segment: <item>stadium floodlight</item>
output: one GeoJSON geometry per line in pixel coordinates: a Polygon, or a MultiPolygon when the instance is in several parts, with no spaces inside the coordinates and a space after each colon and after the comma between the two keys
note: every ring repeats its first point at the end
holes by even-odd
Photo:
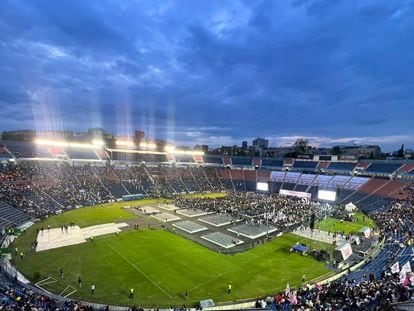
{"type": "Polygon", "coordinates": [[[135,147],[135,145],[133,141],[129,140],[116,140],[116,144],[117,146],[130,147],[135,147]]]}
{"type": "Polygon", "coordinates": [[[139,146],[140,148],[145,149],[156,149],[157,147],[158,146],[154,143],[141,142],[139,146]]]}
{"type": "Polygon", "coordinates": [[[169,145],[168,144],[165,148],[165,151],[169,153],[173,153],[176,149],[175,146],[169,145]]]}
{"type": "Polygon", "coordinates": [[[102,146],[106,145],[104,144],[106,143],[102,140],[98,139],[93,139],[92,142],[93,145],[102,146]]]}
{"type": "Polygon", "coordinates": [[[50,146],[54,147],[75,148],[92,149],[96,149],[97,147],[96,145],[83,143],[71,142],[63,141],[59,141],[40,139],[36,139],[34,142],[39,145],[50,146]]]}
{"type": "Polygon", "coordinates": [[[192,156],[196,155],[200,155],[200,156],[204,155],[204,152],[202,151],[185,150],[184,150],[176,150],[172,153],[174,154],[183,155],[192,155],[192,156]]]}

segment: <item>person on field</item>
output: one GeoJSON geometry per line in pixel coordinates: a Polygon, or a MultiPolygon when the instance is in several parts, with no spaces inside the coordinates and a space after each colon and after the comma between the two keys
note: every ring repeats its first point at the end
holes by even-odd
{"type": "Polygon", "coordinates": [[[132,299],[134,298],[134,288],[131,288],[129,294],[129,298],[132,299]]]}
{"type": "Polygon", "coordinates": [[[62,266],[60,269],[60,274],[62,280],[64,277],[64,270],[62,266]]]}
{"type": "Polygon", "coordinates": [[[227,290],[229,294],[230,294],[232,290],[232,286],[230,283],[228,286],[228,290],[227,290]]]}
{"type": "Polygon", "coordinates": [[[82,286],[82,281],[80,275],[78,278],[78,285],[80,289],[82,286]]]}
{"type": "Polygon", "coordinates": [[[94,294],[95,292],[95,284],[92,284],[91,287],[91,293],[94,294]]]}

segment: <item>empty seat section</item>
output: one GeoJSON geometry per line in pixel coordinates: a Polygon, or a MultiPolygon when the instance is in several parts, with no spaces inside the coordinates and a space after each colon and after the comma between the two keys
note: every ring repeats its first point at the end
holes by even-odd
{"type": "Polygon", "coordinates": [[[297,182],[297,183],[301,185],[311,185],[313,182],[316,176],[317,175],[311,174],[302,174],[297,182]]]}
{"type": "Polygon", "coordinates": [[[98,158],[96,154],[93,150],[83,150],[69,149],[65,149],[65,152],[70,159],[79,159],[94,160],[98,160],[98,158]]]}
{"type": "Polygon", "coordinates": [[[385,186],[381,187],[376,193],[375,191],[375,195],[383,197],[388,197],[397,199],[399,196],[400,191],[406,186],[406,183],[399,181],[395,181],[393,180],[388,182],[385,186]]]}
{"type": "Polygon", "coordinates": [[[342,187],[346,189],[356,190],[363,186],[367,181],[368,183],[369,178],[364,177],[360,177],[356,176],[358,177],[353,177],[346,182],[342,187]]]}
{"type": "Polygon", "coordinates": [[[189,163],[193,163],[195,162],[193,156],[189,155],[175,155],[175,158],[176,162],[189,163]]]}
{"type": "Polygon", "coordinates": [[[231,159],[233,167],[234,166],[252,166],[252,158],[246,157],[232,157],[231,159]]]}
{"type": "Polygon", "coordinates": [[[389,163],[371,163],[365,171],[367,172],[374,173],[391,174],[401,167],[402,166],[401,164],[389,163]]]}
{"type": "Polygon", "coordinates": [[[271,171],[261,169],[257,170],[257,180],[260,181],[268,181],[270,178],[270,172],[271,171]]]}
{"type": "Polygon", "coordinates": [[[333,176],[325,175],[319,175],[314,179],[313,184],[319,187],[320,188],[328,188],[329,183],[333,176]]]}
{"type": "Polygon", "coordinates": [[[269,192],[275,193],[279,193],[279,191],[281,187],[282,183],[280,182],[276,182],[270,181],[269,184],[269,192]]]}
{"type": "Polygon", "coordinates": [[[349,176],[335,175],[327,184],[328,188],[341,188],[353,177],[349,176]]]}
{"type": "Polygon", "coordinates": [[[344,172],[348,172],[352,171],[355,167],[357,163],[353,162],[330,162],[329,166],[325,169],[331,171],[344,172]]]}
{"type": "Polygon", "coordinates": [[[293,164],[293,168],[298,169],[304,169],[315,170],[317,167],[318,166],[318,162],[314,161],[301,161],[296,160],[293,164]]]}
{"type": "Polygon", "coordinates": [[[284,172],[276,171],[272,171],[270,175],[270,179],[273,181],[278,181],[280,182],[284,181],[286,173],[284,172]]]}
{"type": "Polygon", "coordinates": [[[223,163],[222,157],[220,156],[216,156],[204,155],[204,162],[210,164],[218,164],[222,165],[223,163]]]}
{"type": "Polygon", "coordinates": [[[371,194],[375,192],[388,183],[389,181],[385,179],[375,178],[373,178],[371,179],[359,189],[360,192],[367,193],[371,194]]]}
{"type": "Polygon", "coordinates": [[[261,165],[266,167],[270,167],[281,168],[283,167],[283,160],[267,159],[262,159],[262,163],[261,165]]]}
{"type": "Polygon", "coordinates": [[[286,176],[284,181],[290,183],[296,183],[299,178],[301,174],[301,173],[292,172],[288,172],[287,171],[286,176]]]}

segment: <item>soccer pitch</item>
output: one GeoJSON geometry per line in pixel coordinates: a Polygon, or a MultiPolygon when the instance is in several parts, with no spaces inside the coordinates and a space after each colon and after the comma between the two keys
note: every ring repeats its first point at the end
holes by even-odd
{"type": "MultiPolygon", "coordinates": [[[[292,234],[288,234],[250,250],[232,255],[226,255],[215,252],[170,232],[150,229],[128,230],[119,234],[99,237],[86,243],[37,253],[29,247],[36,235],[36,228],[47,225],[56,226],[73,221],[82,226],[115,221],[123,221],[129,217],[137,217],[122,209],[121,205],[136,205],[137,203],[124,202],[76,210],[50,219],[29,229],[16,241],[14,246],[25,252],[25,259],[13,258],[13,264],[31,280],[35,274],[40,274],[36,281],[50,277],[54,277],[53,283],[42,285],[45,289],[57,294],[70,292],[68,285],[77,290],[69,298],[118,305],[137,305],[165,307],[192,304],[201,300],[210,298],[217,302],[227,302],[270,295],[284,289],[288,282],[292,288],[301,283],[303,273],[310,280],[330,272],[324,264],[308,257],[289,252],[290,247],[298,241],[309,243],[309,241],[292,234]],[[129,288],[135,288],[135,299],[128,299],[129,288]],[[59,270],[64,267],[64,278],[61,280],[59,270]],[[78,276],[82,278],[82,287],[78,288],[78,276]],[[93,295],[90,288],[93,283],[97,288],[93,295]],[[231,293],[226,292],[229,283],[233,289],[231,293]],[[184,294],[187,290],[189,294],[187,302],[184,294]]],[[[148,200],[140,204],[149,204],[148,200]]]]}

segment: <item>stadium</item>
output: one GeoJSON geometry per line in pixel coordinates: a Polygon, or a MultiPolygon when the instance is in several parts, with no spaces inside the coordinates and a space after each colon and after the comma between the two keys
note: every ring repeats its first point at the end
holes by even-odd
{"type": "Polygon", "coordinates": [[[165,310],[371,311],[414,310],[413,232],[414,226],[414,137],[412,132],[414,87],[414,6],[412,1],[254,0],[208,1],[182,0],[2,0],[0,12],[0,311],[165,310]]]}
{"type": "MultiPolygon", "coordinates": [[[[55,304],[77,301],[94,307],[139,305],[145,307],[179,307],[183,305],[213,309],[224,305],[230,308],[251,308],[283,303],[268,300],[279,295],[291,296],[284,303],[304,303],[319,290],[328,292],[336,286],[343,286],[345,277],[361,284],[373,279],[389,289],[394,276],[388,273],[391,265],[407,266],[413,253],[410,243],[411,214],[405,214],[413,195],[411,183],[414,164],[409,162],[360,161],[348,162],[316,157],[312,160],[256,158],[206,155],[198,151],[182,151],[169,147],[163,152],[130,145],[129,149],[47,140],[31,142],[2,141],[3,167],[1,171],[1,214],[3,271],[19,283],[16,293],[29,291],[52,298],[55,304]]],[[[363,302],[365,307],[390,304],[383,297],[373,297],[363,302]]]]}

